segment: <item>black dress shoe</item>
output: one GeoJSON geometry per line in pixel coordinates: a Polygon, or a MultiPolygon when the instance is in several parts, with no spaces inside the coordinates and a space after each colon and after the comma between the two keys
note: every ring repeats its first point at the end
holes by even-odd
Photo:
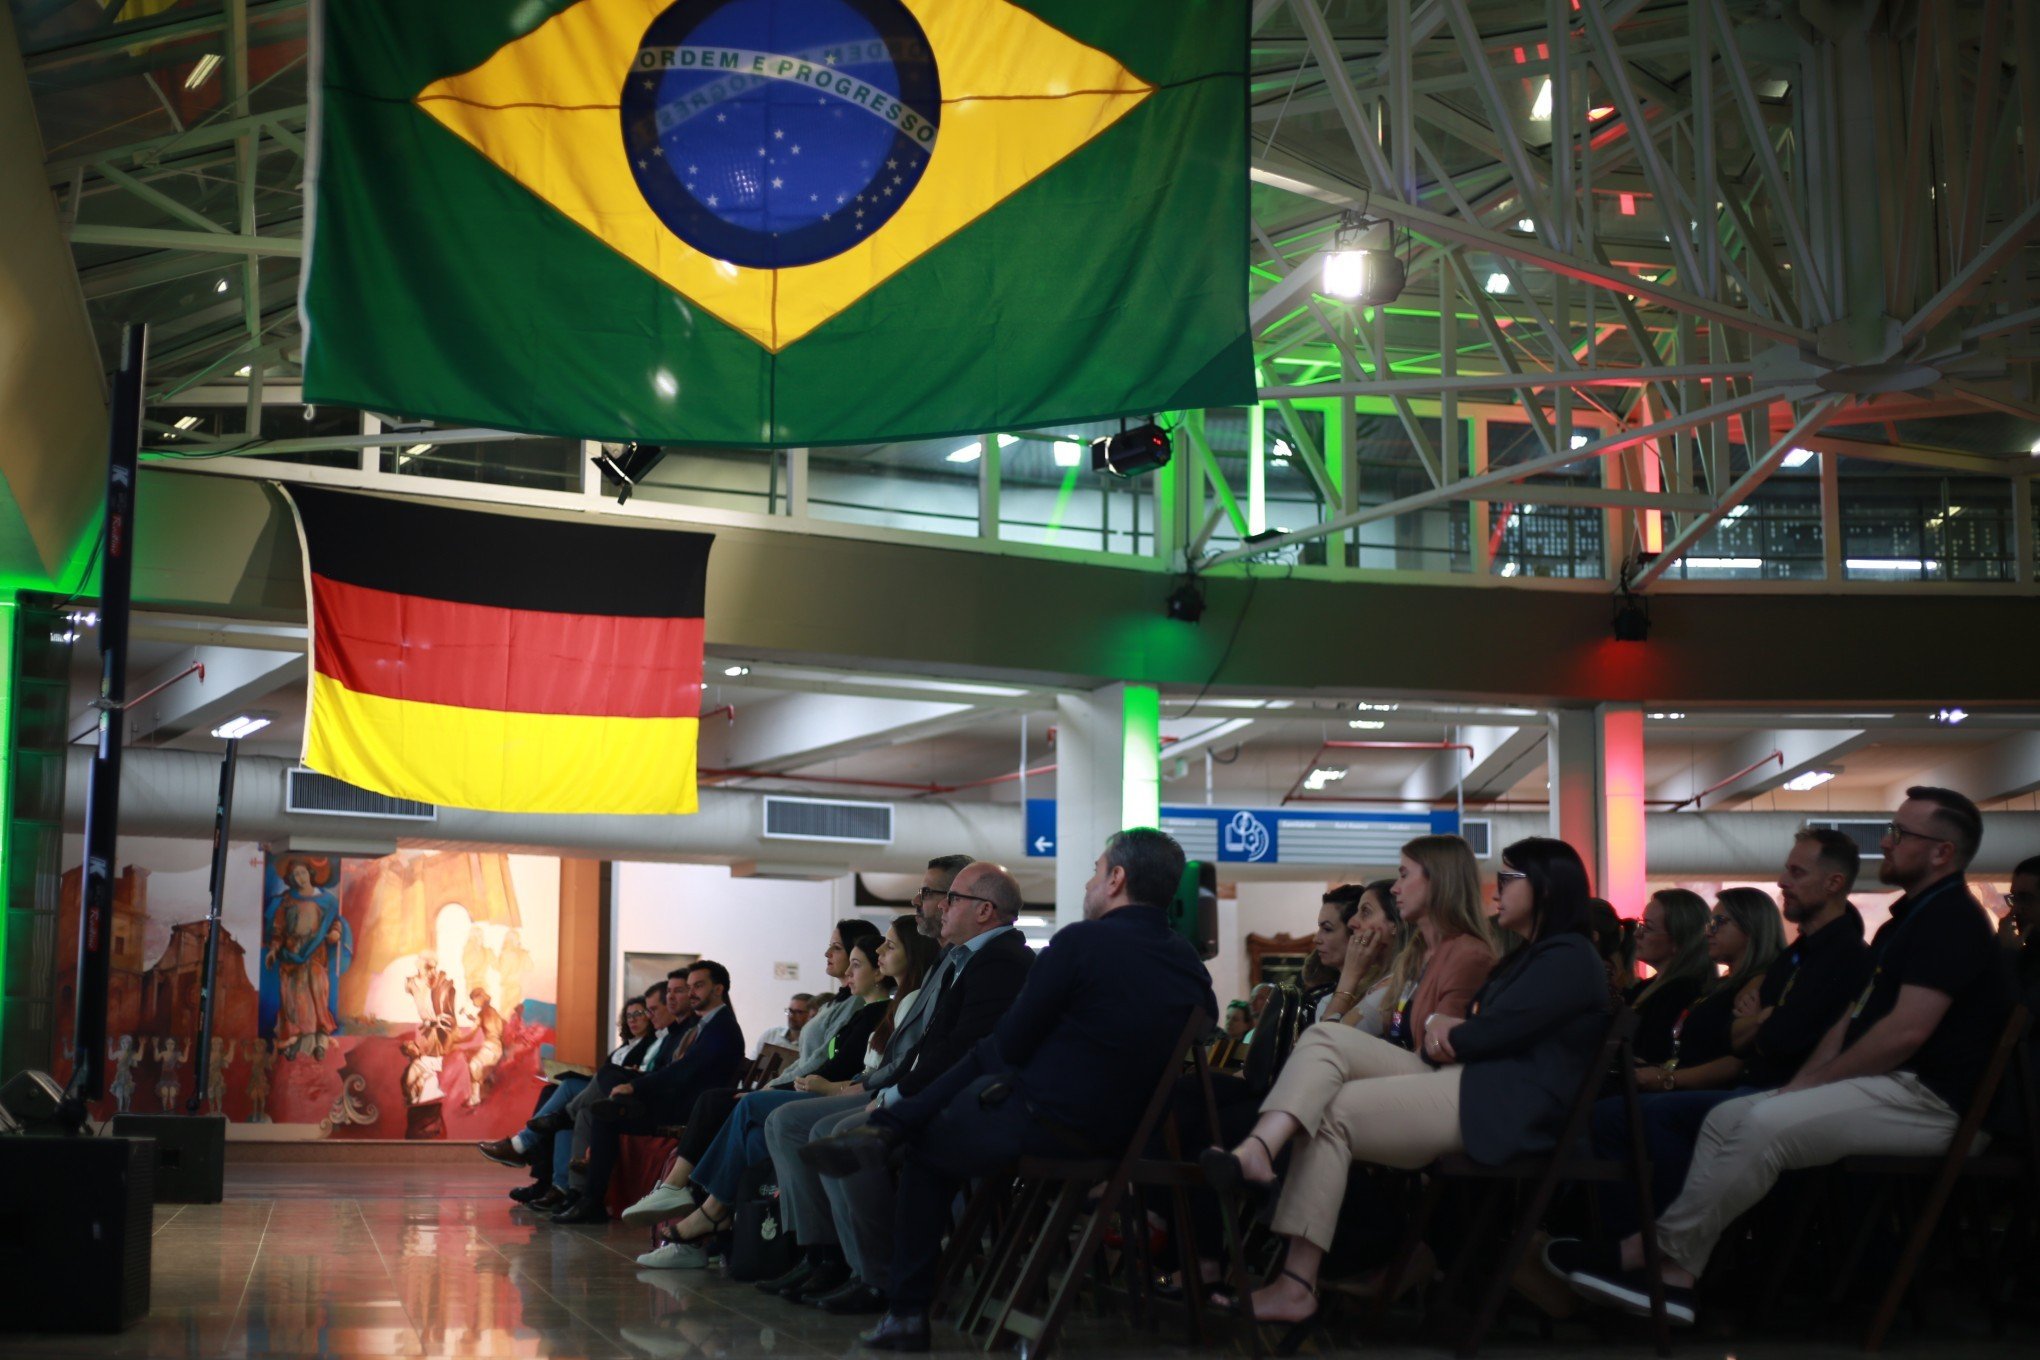
{"type": "Polygon", "coordinates": [[[790,1295],[798,1293],[811,1277],[817,1267],[816,1260],[804,1256],[793,1268],[780,1276],[757,1282],[754,1288],[769,1295],[790,1295]]]}
{"type": "Polygon", "coordinates": [[[783,1291],[782,1296],[796,1303],[811,1303],[840,1289],[854,1278],[846,1261],[832,1260],[818,1265],[799,1288],[783,1291]]]}
{"type": "Polygon", "coordinates": [[[886,1312],[889,1306],[888,1298],[882,1291],[859,1280],[854,1279],[839,1290],[814,1300],[814,1305],[829,1314],[846,1316],[855,1315],[872,1315],[886,1312]]]}
{"type": "Polygon", "coordinates": [[[529,1182],[509,1192],[509,1197],[518,1204],[530,1205],[545,1196],[547,1192],[554,1188],[550,1182],[529,1182]]]}
{"type": "Polygon", "coordinates": [[[609,1216],[601,1202],[585,1194],[578,1194],[558,1211],[551,1215],[550,1221],[556,1224],[570,1225],[601,1224],[609,1222],[609,1216]]]}
{"type": "Polygon", "coordinates": [[[554,1185],[548,1185],[544,1193],[527,1206],[534,1211],[544,1213],[549,1215],[567,1206],[570,1202],[572,1197],[554,1185]]]}
{"type": "Polygon", "coordinates": [[[898,1313],[888,1311],[874,1328],[860,1334],[858,1339],[864,1345],[873,1349],[921,1352],[930,1350],[930,1329],[926,1313],[898,1313]]]}
{"type": "Polygon", "coordinates": [[[573,1127],[574,1121],[573,1117],[563,1112],[554,1113],[536,1116],[527,1122],[526,1127],[536,1134],[544,1135],[555,1134],[568,1131],[573,1127]]]}
{"type": "Polygon", "coordinates": [[[489,1160],[503,1166],[522,1168],[529,1164],[528,1154],[518,1150],[510,1139],[498,1139],[478,1143],[478,1150],[489,1160]]]}
{"type": "Polygon", "coordinates": [[[880,1126],[867,1124],[858,1128],[829,1137],[810,1141],[800,1148],[799,1154],[803,1163],[823,1176],[843,1178],[864,1170],[885,1167],[898,1140],[896,1134],[880,1126]]]}

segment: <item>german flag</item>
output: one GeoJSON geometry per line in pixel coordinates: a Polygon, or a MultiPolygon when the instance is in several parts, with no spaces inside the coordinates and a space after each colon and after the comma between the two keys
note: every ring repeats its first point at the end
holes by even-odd
{"type": "Polygon", "coordinates": [[[311,684],[303,759],[308,768],[389,796],[489,811],[639,814],[695,812],[707,535],[506,515],[299,486],[287,488],[303,542],[311,616],[311,684]]]}

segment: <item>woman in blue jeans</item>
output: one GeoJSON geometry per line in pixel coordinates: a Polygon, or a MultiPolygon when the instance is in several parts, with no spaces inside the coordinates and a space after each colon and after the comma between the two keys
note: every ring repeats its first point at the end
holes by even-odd
{"type": "MultiPolygon", "coordinates": [[[[728,1223],[728,1206],[735,1198],[745,1170],[769,1158],[763,1135],[765,1120],[775,1110],[791,1101],[857,1092],[860,1075],[876,1063],[888,1037],[918,1002],[921,981],[936,962],[936,944],[919,932],[915,915],[898,916],[881,944],[861,943],[855,947],[844,980],[858,996],[870,1003],[839,1032],[836,1052],[820,1071],[797,1080],[795,1091],[764,1091],[747,1094],[739,1102],[691,1177],[704,1194],[691,1214],[662,1233],[665,1241],[655,1250],[638,1258],[641,1265],[656,1268],[695,1268],[707,1263],[702,1240],[728,1223]],[[891,987],[893,1000],[884,1000],[891,987]]],[[[630,1221],[638,1205],[623,1216],[630,1221]]]]}

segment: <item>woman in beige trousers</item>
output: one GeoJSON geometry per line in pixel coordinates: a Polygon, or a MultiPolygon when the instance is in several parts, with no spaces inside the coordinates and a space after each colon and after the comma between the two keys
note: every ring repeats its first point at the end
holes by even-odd
{"type": "Polygon", "coordinates": [[[1588,883],[1579,855],[1562,841],[1531,837],[1505,850],[1494,896],[1500,926],[1526,943],[1498,966],[1473,999],[1466,1018],[1433,1014],[1423,1024],[1420,1054],[1342,1026],[1314,1026],[1299,1041],[1248,1137],[1230,1152],[1209,1150],[1202,1160],[1214,1182],[1274,1183],[1276,1158],[1295,1139],[1272,1229],[1289,1240],[1286,1262],[1276,1279],[1251,1295],[1251,1315],[1258,1321],[1302,1324],[1315,1317],[1317,1268],[1332,1240],[1350,1166],[1359,1160],[1411,1171],[1458,1150],[1487,1165],[1550,1150],[1607,1025],[1608,1000],[1604,969],[1586,931],[1588,883]]]}

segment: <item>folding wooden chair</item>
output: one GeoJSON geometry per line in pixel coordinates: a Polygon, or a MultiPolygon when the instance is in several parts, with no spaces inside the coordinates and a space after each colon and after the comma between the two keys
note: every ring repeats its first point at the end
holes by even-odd
{"type": "Polygon", "coordinates": [[[2027,1213],[2040,1209],[2040,1099],[2036,1099],[2027,1042],[2032,1016],[2024,1004],[2014,1006],[1993,1050],[1990,1061],[1945,1153],[1926,1157],[1867,1155],[1844,1158],[1836,1167],[1842,1175],[1872,1179],[1877,1186],[1846,1262],[1836,1281],[1833,1299],[1845,1296],[1894,1188],[1926,1178],[1928,1188],[1862,1343],[1864,1351],[1879,1351],[1911,1284],[1958,1182],[2008,1182],[2024,1186],[2027,1213]],[[2013,1075],[2023,1123],[2018,1134],[1972,1157],[1976,1139],[2008,1072],[2013,1075]]]}
{"type": "Polygon", "coordinates": [[[1651,1290],[1652,1320],[1657,1354],[1670,1355],[1670,1341],[1641,1112],[1635,1087],[1631,1043],[1637,1024],[1637,1014],[1622,1006],[1611,1015],[1604,1037],[1585,1073],[1562,1132],[1551,1154],[1519,1158],[1500,1166],[1487,1166],[1458,1153],[1439,1158],[1425,1171],[1430,1180],[1373,1304],[1372,1319],[1377,1324],[1396,1295],[1447,1185],[1458,1181],[1486,1186],[1471,1227],[1449,1270],[1441,1299],[1450,1307],[1480,1245],[1489,1239],[1504,1199],[1512,1188],[1527,1187],[1512,1235],[1456,1347],[1461,1358],[1475,1355],[1510,1288],[1513,1275],[1525,1259],[1542,1217],[1560,1182],[1628,1183],[1636,1198],[1651,1290]],[[1629,1130],[1630,1153],[1625,1159],[1602,1159],[1578,1153],[1587,1138],[1594,1105],[1610,1069],[1620,1072],[1629,1130]]]}
{"type": "MultiPolygon", "coordinates": [[[[1193,1011],[1169,1054],[1145,1109],[1119,1156],[1086,1158],[1021,1158],[1016,1168],[1018,1194],[955,1323],[988,1351],[1024,1341],[1030,1360],[1041,1360],[1054,1345],[1062,1324],[1144,1159],[1145,1153],[1174,1096],[1178,1075],[1188,1063],[1203,1071],[1203,1041],[1210,1021],[1193,1011]],[[1052,1272],[1067,1257],[1066,1269],[1052,1282],[1052,1272]],[[1094,1205],[1089,1202],[1092,1188],[1105,1187],[1094,1205]]],[[[952,1251],[971,1252],[995,1213],[996,1197],[1006,1188],[995,1183],[975,1195],[952,1241],[952,1251]]],[[[1193,1291],[1197,1275],[1194,1248],[1178,1231],[1193,1291]]],[[[945,1283],[953,1289],[957,1272],[945,1272],[945,1283]]]]}

